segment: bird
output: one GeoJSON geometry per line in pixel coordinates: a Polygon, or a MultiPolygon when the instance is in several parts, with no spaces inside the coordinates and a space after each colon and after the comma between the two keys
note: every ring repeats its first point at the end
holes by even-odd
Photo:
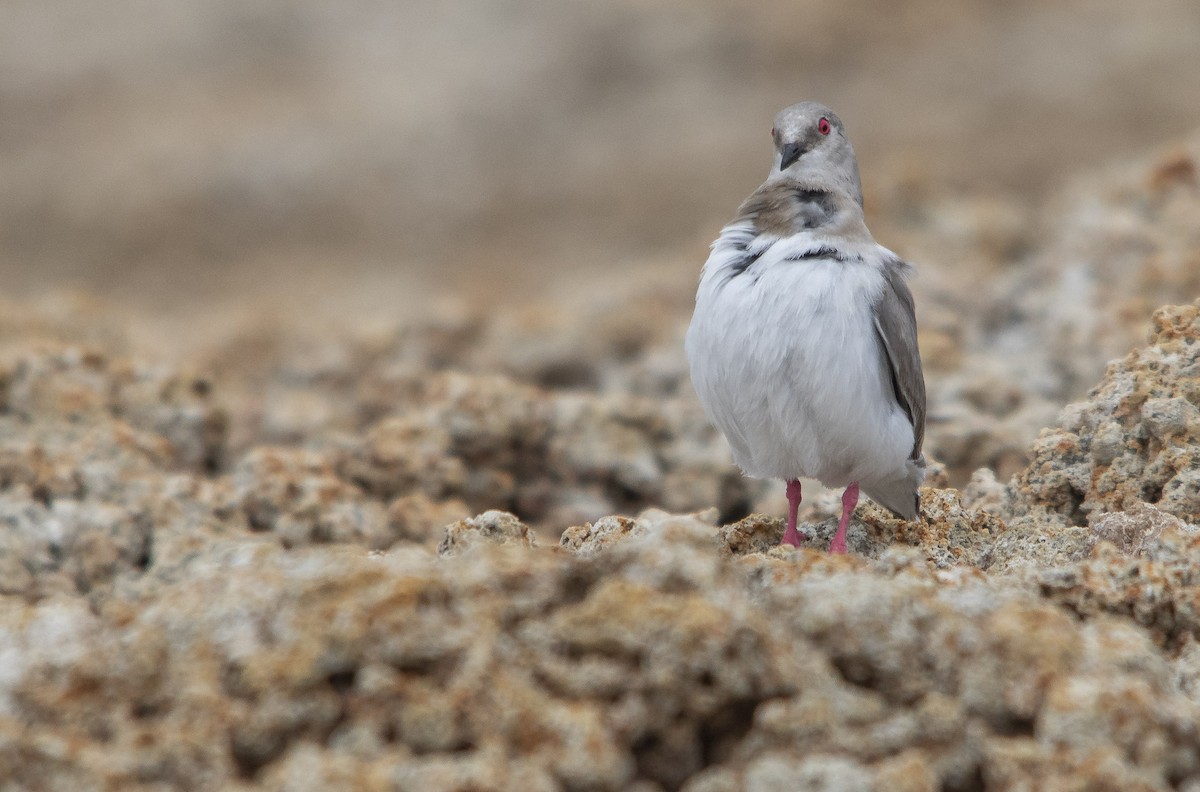
{"type": "Polygon", "coordinates": [[[841,519],[828,551],[846,553],[846,529],[861,492],[905,520],[917,518],[926,463],[922,450],[926,413],[926,393],[918,344],[914,299],[906,281],[914,267],[875,241],[865,223],[861,182],[856,156],[841,119],[822,103],[801,101],[778,112],[772,130],[774,157],[768,177],[740,206],[734,219],[722,228],[703,267],[685,343],[692,384],[708,418],[725,437],[736,463],[749,478],[783,479],[789,508],[783,543],[798,547],[806,538],[797,525],[802,478],[818,479],[828,487],[843,487],[841,519]]]}

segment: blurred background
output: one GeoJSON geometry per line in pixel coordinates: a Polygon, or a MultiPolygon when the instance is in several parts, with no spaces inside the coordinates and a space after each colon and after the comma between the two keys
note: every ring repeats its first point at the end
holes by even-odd
{"type": "MultiPolygon", "coordinates": [[[[1031,207],[1080,169],[1151,149],[1200,125],[1200,4],[1193,0],[1066,0],[1051,4],[1023,0],[746,2],[611,2],[302,0],[5,0],[0,14],[0,274],[9,298],[75,288],[199,329],[223,323],[229,310],[273,310],[302,324],[316,317],[385,321],[426,309],[432,296],[454,292],[477,300],[522,302],[539,293],[569,293],[650,273],[690,293],[710,239],[766,172],[771,117],[782,105],[809,98],[827,102],[844,118],[860,155],[872,227],[900,223],[929,200],[961,195],[1031,207]]],[[[954,260],[929,265],[953,271],[954,260]]]]}

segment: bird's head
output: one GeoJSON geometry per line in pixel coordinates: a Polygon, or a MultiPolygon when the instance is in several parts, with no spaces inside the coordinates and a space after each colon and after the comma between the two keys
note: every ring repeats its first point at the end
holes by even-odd
{"type": "Polygon", "coordinates": [[[784,178],[798,181],[819,188],[839,190],[848,194],[861,206],[862,193],[856,157],[840,118],[827,107],[815,102],[803,102],[790,106],[779,112],[775,119],[772,134],[775,150],[774,164],[768,181],[784,178]]]}

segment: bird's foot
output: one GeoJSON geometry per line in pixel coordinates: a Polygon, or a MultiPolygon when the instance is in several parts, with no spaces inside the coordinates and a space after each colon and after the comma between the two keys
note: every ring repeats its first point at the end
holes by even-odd
{"type": "Polygon", "coordinates": [[[789,505],[787,524],[783,538],[783,543],[797,548],[806,538],[805,534],[798,530],[797,515],[802,496],[800,482],[795,479],[786,481],[786,493],[789,505]]]}
{"type": "Polygon", "coordinates": [[[788,545],[795,547],[799,547],[807,538],[805,534],[798,531],[795,526],[789,525],[785,531],[783,538],[782,543],[788,545]]]}
{"type": "Polygon", "coordinates": [[[859,496],[859,486],[857,481],[850,484],[843,494],[842,499],[843,508],[837,531],[834,536],[829,549],[830,554],[845,554],[847,551],[845,537],[851,515],[856,507],[859,496]]]}

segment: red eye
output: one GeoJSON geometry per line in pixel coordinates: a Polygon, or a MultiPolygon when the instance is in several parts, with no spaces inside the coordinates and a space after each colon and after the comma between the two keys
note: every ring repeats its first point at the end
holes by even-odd
{"type": "Polygon", "coordinates": [[[775,138],[777,134],[775,127],[772,127],[771,132],[772,139],[773,138],[775,138]]]}
{"type": "Polygon", "coordinates": [[[828,135],[831,130],[831,126],[829,122],[826,118],[822,117],[819,121],[818,126],[818,131],[823,135],[828,135]]]}

